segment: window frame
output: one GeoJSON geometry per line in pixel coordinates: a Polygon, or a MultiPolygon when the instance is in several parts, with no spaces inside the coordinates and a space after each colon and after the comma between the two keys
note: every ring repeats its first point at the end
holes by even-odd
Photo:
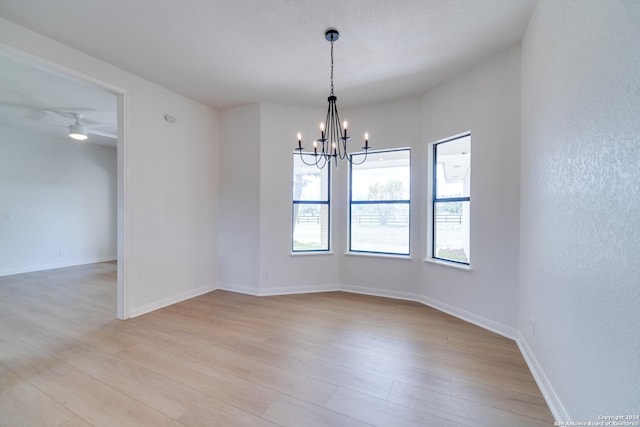
{"type": "Polygon", "coordinates": [[[347,222],[348,224],[347,253],[351,254],[377,256],[385,256],[403,258],[409,258],[411,254],[411,163],[411,147],[394,148],[377,150],[371,150],[366,153],[350,153],[348,189],[348,215],[347,222]],[[382,251],[373,251],[352,249],[352,208],[354,204],[359,205],[389,204],[408,205],[408,241],[406,253],[382,251]],[[408,152],[409,162],[409,174],[410,178],[408,191],[409,199],[387,200],[378,200],[374,201],[366,200],[353,200],[353,161],[358,166],[358,161],[353,159],[353,156],[369,156],[372,154],[376,154],[388,152],[395,152],[398,151],[404,151],[408,152]]]}
{"type": "MultiPolygon", "coordinates": [[[[297,254],[330,253],[331,249],[332,226],[331,221],[331,169],[330,164],[325,165],[327,176],[327,200],[295,200],[295,194],[292,194],[292,209],[291,232],[291,254],[297,254]],[[295,249],[294,240],[296,220],[295,211],[296,205],[300,206],[305,205],[327,205],[327,244],[326,248],[318,249],[295,249]]],[[[291,175],[294,180],[295,178],[295,166],[294,161],[297,156],[310,156],[310,158],[314,158],[314,154],[304,152],[294,151],[292,159],[292,171],[291,175]]],[[[321,172],[324,168],[318,168],[321,172]]],[[[299,160],[303,162],[305,162],[301,159],[299,160]]]]}
{"type": "MultiPolygon", "coordinates": [[[[435,142],[430,144],[431,172],[430,174],[431,184],[430,188],[431,192],[431,202],[429,211],[430,215],[430,233],[428,237],[429,246],[427,259],[425,260],[466,269],[470,269],[471,263],[471,258],[469,253],[467,262],[445,258],[437,257],[435,248],[436,240],[436,203],[446,203],[469,202],[469,215],[470,217],[471,195],[469,191],[469,196],[449,197],[438,197],[437,184],[438,186],[437,169],[438,162],[437,153],[437,146],[443,144],[448,143],[462,138],[471,137],[471,132],[465,132],[435,142]]],[[[471,231],[469,226],[469,242],[471,231]]],[[[469,224],[471,222],[469,217],[469,224]]]]}

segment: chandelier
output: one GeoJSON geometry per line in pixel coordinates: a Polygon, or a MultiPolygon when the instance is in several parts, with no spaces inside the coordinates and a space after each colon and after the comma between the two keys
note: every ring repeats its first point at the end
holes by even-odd
{"type": "Polygon", "coordinates": [[[310,166],[314,165],[321,169],[333,159],[336,166],[338,165],[338,160],[346,160],[353,164],[359,165],[365,162],[369,148],[368,139],[368,133],[364,133],[365,145],[361,148],[364,152],[364,158],[358,162],[354,162],[347,150],[347,142],[351,139],[348,135],[347,130],[347,120],[341,124],[336,104],[337,98],[334,93],[333,70],[334,66],[333,49],[333,44],[339,37],[339,32],[331,28],[326,30],[325,35],[325,39],[331,43],[331,57],[330,92],[328,99],[328,107],[325,121],[320,123],[320,136],[317,140],[313,141],[313,153],[309,152],[303,152],[302,137],[301,133],[297,133],[298,145],[295,149],[300,155],[302,162],[310,166]],[[305,157],[314,159],[310,162],[306,162],[305,157]]]}

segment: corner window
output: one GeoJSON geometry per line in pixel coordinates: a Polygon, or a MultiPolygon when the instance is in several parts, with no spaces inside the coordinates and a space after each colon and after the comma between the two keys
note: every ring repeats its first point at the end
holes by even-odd
{"type": "Polygon", "coordinates": [[[329,251],[330,205],[330,166],[319,169],[313,164],[315,160],[313,154],[307,154],[296,152],[293,156],[293,191],[292,252],[329,251]],[[313,165],[306,165],[304,161],[313,165]],[[306,156],[303,161],[302,156],[306,156]]]}
{"type": "Polygon", "coordinates": [[[469,265],[470,261],[470,209],[471,137],[469,133],[441,141],[433,144],[432,162],[432,193],[431,224],[432,228],[431,239],[431,257],[436,260],[440,260],[469,265]]]}
{"type": "Polygon", "coordinates": [[[373,151],[368,153],[365,161],[361,164],[365,157],[364,153],[353,154],[351,158],[350,173],[349,251],[388,254],[409,255],[410,247],[410,149],[399,149],[397,150],[373,151]]]}

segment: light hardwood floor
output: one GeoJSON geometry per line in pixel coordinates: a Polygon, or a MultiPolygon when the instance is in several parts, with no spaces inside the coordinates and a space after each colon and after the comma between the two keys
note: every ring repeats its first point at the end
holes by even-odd
{"type": "Polygon", "coordinates": [[[514,342],[420,304],[340,292],[270,297],[253,297],[219,290],[128,321],[115,320],[115,263],[98,264],[0,277],[0,426],[251,426],[552,426],[554,420],[514,342]]]}

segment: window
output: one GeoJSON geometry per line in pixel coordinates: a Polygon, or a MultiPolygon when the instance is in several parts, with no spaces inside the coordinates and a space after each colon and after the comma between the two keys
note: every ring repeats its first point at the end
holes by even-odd
{"type": "Polygon", "coordinates": [[[364,163],[358,165],[365,157],[364,153],[353,154],[351,158],[353,162],[350,167],[350,174],[349,251],[360,252],[409,255],[410,199],[410,149],[394,150],[369,152],[364,163]]]}
{"type": "Polygon", "coordinates": [[[470,259],[470,169],[471,138],[470,133],[433,143],[432,188],[432,221],[431,258],[469,265],[470,259]]]}
{"type": "Polygon", "coordinates": [[[321,170],[314,165],[306,165],[301,158],[302,155],[307,163],[315,163],[314,154],[301,154],[296,151],[293,155],[293,197],[292,252],[329,251],[330,205],[329,201],[330,175],[330,164],[321,170]]]}

